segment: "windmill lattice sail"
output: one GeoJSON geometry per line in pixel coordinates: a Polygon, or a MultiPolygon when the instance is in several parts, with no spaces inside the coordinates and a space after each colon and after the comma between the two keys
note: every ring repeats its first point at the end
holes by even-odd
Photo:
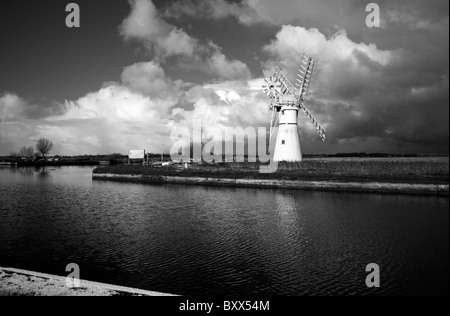
{"type": "Polygon", "coordinates": [[[320,137],[321,137],[322,141],[326,141],[326,131],[320,124],[317,120],[311,113],[304,105],[303,103],[300,103],[300,107],[308,118],[315,128],[320,137]]]}
{"type": "Polygon", "coordinates": [[[271,133],[270,131],[271,143],[273,140],[273,132],[277,126],[278,131],[273,157],[273,161],[282,161],[295,162],[302,161],[302,155],[298,127],[298,114],[300,109],[304,112],[323,141],[326,141],[326,131],[304,104],[304,96],[308,93],[315,64],[315,61],[311,58],[303,55],[294,86],[277,66],[275,70],[274,75],[266,79],[262,89],[270,98],[271,102],[269,108],[273,113],[271,121],[271,133]]]}
{"type": "Polygon", "coordinates": [[[308,56],[303,55],[302,60],[299,71],[298,72],[296,82],[297,91],[299,92],[299,100],[300,98],[303,102],[303,96],[308,92],[314,67],[315,63],[315,61],[311,58],[306,57],[308,56]]]}

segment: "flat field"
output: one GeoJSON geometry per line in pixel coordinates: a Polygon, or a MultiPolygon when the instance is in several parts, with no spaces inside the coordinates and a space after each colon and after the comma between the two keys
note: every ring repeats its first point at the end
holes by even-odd
{"type": "Polygon", "coordinates": [[[187,169],[180,165],[175,165],[168,167],[149,167],[121,165],[95,168],[94,173],[106,173],[128,175],[199,177],[216,178],[276,179],[283,180],[328,181],[344,181],[375,182],[441,184],[449,184],[449,157],[444,157],[419,158],[316,158],[306,159],[300,163],[279,163],[276,173],[263,174],[259,172],[260,163],[231,163],[209,164],[190,164],[187,169]]]}

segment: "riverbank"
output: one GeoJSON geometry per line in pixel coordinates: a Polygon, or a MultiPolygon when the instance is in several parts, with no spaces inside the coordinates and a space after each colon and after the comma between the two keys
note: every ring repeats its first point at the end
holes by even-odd
{"type": "Polygon", "coordinates": [[[449,196],[448,158],[428,159],[421,158],[400,160],[396,159],[311,159],[299,164],[281,163],[275,173],[259,173],[259,165],[246,163],[240,164],[236,163],[212,165],[189,165],[187,169],[179,165],[167,167],[114,166],[96,168],[93,172],[93,180],[108,180],[147,183],[187,184],[198,185],[292,189],[355,192],[434,195],[449,196]]]}
{"type": "Polygon", "coordinates": [[[95,282],[80,280],[80,287],[75,289],[68,288],[66,285],[66,278],[64,277],[17,269],[0,267],[0,296],[169,296],[171,295],[158,292],[154,292],[125,287],[95,282]]]}
{"type": "Polygon", "coordinates": [[[51,161],[47,161],[45,162],[20,162],[15,165],[18,167],[53,167],[74,166],[97,166],[101,163],[100,162],[94,161],[75,161],[73,162],[69,161],[63,161],[57,162],[51,161]]]}
{"type": "Polygon", "coordinates": [[[127,157],[119,154],[113,154],[111,155],[95,155],[73,156],[58,156],[42,158],[43,157],[27,158],[18,157],[16,156],[0,157],[0,166],[4,165],[5,166],[30,167],[39,167],[50,166],[54,167],[69,166],[92,166],[106,164],[110,165],[123,164],[127,162],[127,157]]]}
{"type": "Polygon", "coordinates": [[[28,161],[22,162],[18,161],[20,162],[0,162],[0,167],[6,167],[11,168],[17,167],[21,168],[22,167],[52,167],[75,166],[97,166],[101,164],[99,161],[28,161]]]}

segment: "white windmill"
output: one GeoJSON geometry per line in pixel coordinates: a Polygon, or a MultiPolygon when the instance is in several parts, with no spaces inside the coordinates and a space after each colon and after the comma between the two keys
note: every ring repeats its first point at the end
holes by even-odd
{"type": "Polygon", "coordinates": [[[273,157],[273,161],[278,162],[284,161],[291,162],[298,162],[302,161],[302,155],[298,127],[298,113],[300,109],[303,110],[308,118],[312,123],[324,142],[326,138],[326,131],[319,123],[305,106],[303,98],[308,91],[315,62],[313,59],[303,55],[295,87],[290,82],[277,66],[274,75],[266,79],[262,90],[270,97],[271,101],[269,108],[272,114],[270,133],[270,142],[272,142],[273,134],[276,126],[278,126],[278,132],[273,157]]]}

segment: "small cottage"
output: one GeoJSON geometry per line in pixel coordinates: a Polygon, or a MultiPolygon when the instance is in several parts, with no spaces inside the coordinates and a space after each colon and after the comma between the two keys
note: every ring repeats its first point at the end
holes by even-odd
{"type": "Polygon", "coordinates": [[[129,151],[128,160],[128,164],[135,165],[143,165],[147,163],[148,162],[146,150],[131,150],[129,151]]]}

